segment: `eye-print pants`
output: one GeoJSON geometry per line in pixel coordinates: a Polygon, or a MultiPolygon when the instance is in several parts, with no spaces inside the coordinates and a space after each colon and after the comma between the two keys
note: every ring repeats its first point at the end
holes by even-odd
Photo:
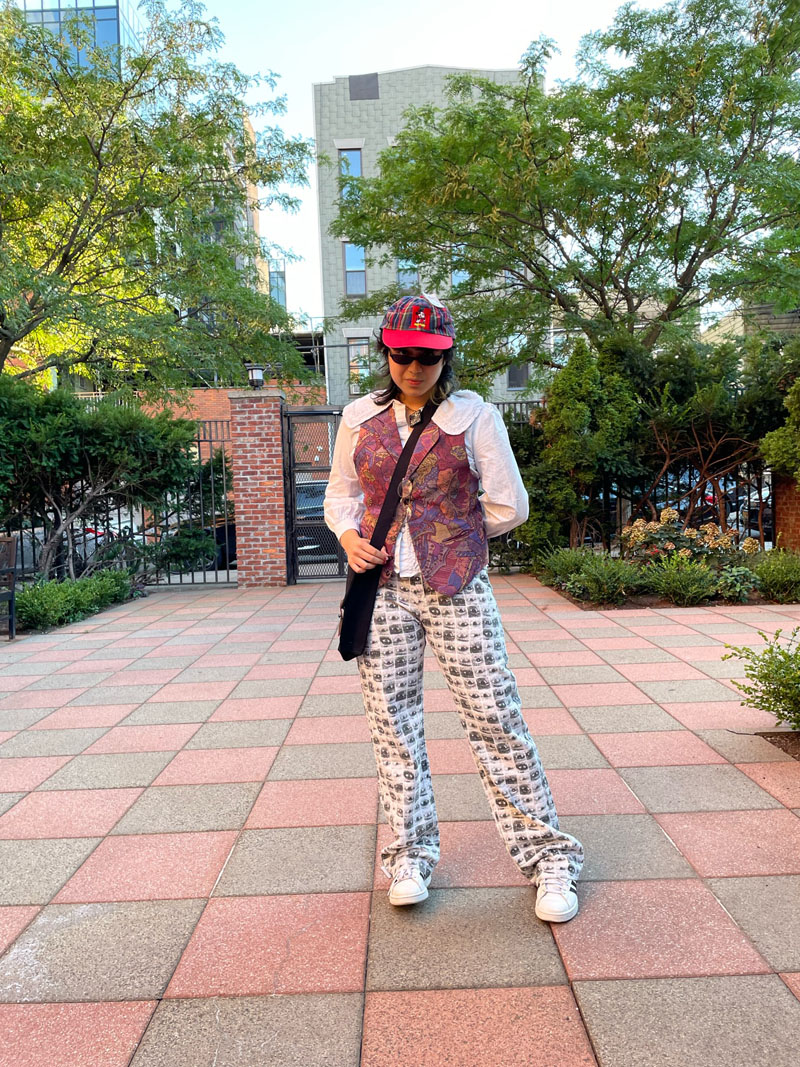
{"type": "Polygon", "coordinates": [[[425,644],[429,641],[450,688],[500,834],[522,873],[535,884],[546,871],[577,878],[583,863],[583,849],[579,841],[558,829],[558,820],[551,792],[534,742],[523,718],[517,686],[508,662],[501,620],[488,576],[484,570],[460,593],[448,598],[427,587],[418,575],[408,579],[394,576],[378,591],[368,643],[358,661],[363,695],[376,758],[381,802],[395,839],[382,852],[383,871],[390,877],[403,863],[418,867],[425,877],[439,860],[439,832],[423,726],[423,659],[425,644]]]}

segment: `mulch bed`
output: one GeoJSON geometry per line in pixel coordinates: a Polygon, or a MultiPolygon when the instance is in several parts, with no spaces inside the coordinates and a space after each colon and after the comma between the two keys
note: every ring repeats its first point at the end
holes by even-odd
{"type": "Polygon", "coordinates": [[[800,761],[800,731],[794,731],[790,732],[762,732],[757,735],[763,738],[791,756],[795,760],[800,761]]]}

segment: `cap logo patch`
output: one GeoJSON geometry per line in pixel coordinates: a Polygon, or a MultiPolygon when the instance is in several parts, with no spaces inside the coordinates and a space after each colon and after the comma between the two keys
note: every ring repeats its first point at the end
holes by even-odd
{"type": "Polygon", "coordinates": [[[414,313],[414,317],[411,324],[411,329],[418,330],[429,330],[430,324],[431,308],[417,308],[414,313]]]}

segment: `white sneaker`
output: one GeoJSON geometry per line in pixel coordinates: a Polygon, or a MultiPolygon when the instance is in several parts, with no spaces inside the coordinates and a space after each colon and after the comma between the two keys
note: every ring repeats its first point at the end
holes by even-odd
{"type": "Polygon", "coordinates": [[[543,874],[538,885],[535,909],[536,916],[543,921],[552,923],[565,922],[571,919],[578,913],[578,900],[574,884],[568,876],[553,874],[543,874]]]}
{"type": "Polygon", "coordinates": [[[396,906],[415,904],[424,901],[428,896],[428,886],[431,880],[430,874],[424,879],[417,867],[401,866],[394,875],[389,891],[389,903],[396,906]]]}

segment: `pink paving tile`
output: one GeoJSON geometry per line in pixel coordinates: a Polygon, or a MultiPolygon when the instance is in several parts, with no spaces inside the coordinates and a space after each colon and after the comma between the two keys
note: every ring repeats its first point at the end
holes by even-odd
{"type": "Polygon", "coordinates": [[[578,916],[569,923],[551,925],[569,980],[628,979],[770,973],[769,967],[708,889],[696,880],[659,879],[647,881],[585,883],[581,889],[582,906],[578,916]]]}
{"type": "Polygon", "coordinates": [[[238,683],[235,679],[230,681],[183,683],[168,683],[150,697],[148,702],[157,703],[179,701],[198,701],[218,699],[225,699],[238,683]]]}
{"type": "Polygon", "coordinates": [[[800,808],[800,762],[794,761],[788,762],[768,762],[742,763],[735,766],[788,808],[800,808]]]}
{"type": "Polygon", "coordinates": [[[781,973],[780,976],[789,988],[800,1001],[800,973],[781,973]]]}
{"type": "Polygon", "coordinates": [[[696,638],[700,636],[697,631],[693,630],[689,627],[680,625],[676,623],[663,622],[663,624],[647,625],[630,622],[627,627],[632,633],[647,637],[648,635],[664,637],[675,636],[692,636],[696,638]]]}
{"type": "Polygon", "coordinates": [[[80,687],[55,690],[23,690],[9,695],[0,700],[0,710],[17,710],[40,709],[63,707],[76,697],[85,691],[88,687],[84,685],[80,687]]]}
{"type": "Polygon", "coordinates": [[[469,743],[466,739],[432,739],[427,741],[427,749],[432,774],[477,774],[477,769],[469,743]]]}
{"type": "Polygon", "coordinates": [[[689,731],[645,731],[637,733],[611,733],[589,734],[590,738],[614,767],[665,766],[704,764],[725,764],[726,760],[702,740],[689,731]]]}
{"type": "Polygon", "coordinates": [[[179,644],[165,644],[153,649],[141,658],[147,661],[163,658],[181,656],[179,657],[199,656],[207,652],[214,642],[210,641],[205,643],[179,644]]]}
{"type": "Polygon", "coordinates": [[[643,637],[627,636],[628,637],[581,638],[582,642],[590,649],[600,651],[605,651],[621,649],[640,648],[650,648],[655,647],[652,642],[648,641],[643,637]]]}
{"type": "Polygon", "coordinates": [[[189,750],[179,752],[155,780],[153,784],[157,786],[167,785],[218,784],[239,782],[262,781],[266,776],[278,751],[277,747],[242,748],[189,750]]]}
{"type": "Polygon", "coordinates": [[[91,705],[75,707],[65,707],[57,710],[40,720],[30,728],[34,730],[49,729],[63,729],[93,727],[113,727],[140,705],[137,704],[116,704],[112,705],[91,705]]]}
{"type": "Polygon", "coordinates": [[[0,1030],[5,1048],[14,1050],[13,1067],[127,1067],[156,1006],[156,1001],[134,1001],[119,1003],[0,1004],[0,1030]]]}
{"type": "Polygon", "coordinates": [[[38,757],[21,757],[0,759],[0,792],[13,792],[33,790],[68,762],[73,756],[64,756],[38,757]]]}
{"type": "Polygon", "coordinates": [[[328,676],[316,677],[312,682],[308,691],[309,695],[330,695],[356,693],[361,693],[361,684],[359,675],[343,675],[341,676],[328,676]]]}
{"type": "Polygon", "coordinates": [[[710,729],[734,729],[754,730],[775,728],[775,717],[762,711],[746,707],[737,700],[729,701],[698,703],[665,703],[660,706],[684,726],[691,730],[710,729]]]}
{"type": "Polygon", "coordinates": [[[303,826],[324,826],[370,824],[376,822],[378,799],[376,778],[355,779],[318,780],[266,782],[246,822],[246,829],[303,826]]]}
{"type": "Polygon", "coordinates": [[[452,711],[456,709],[454,699],[449,689],[426,689],[424,696],[424,702],[425,710],[433,712],[452,711]]]}
{"type": "Polygon", "coordinates": [[[144,648],[149,649],[163,645],[167,639],[166,637],[133,637],[127,634],[119,640],[112,642],[106,647],[111,649],[144,648]]]}
{"type": "Polygon", "coordinates": [[[593,1067],[596,1063],[588,1036],[570,988],[562,987],[471,989],[368,993],[365,1002],[361,1067],[395,1067],[399,1064],[441,1064],[450,1067],[469,1067],[492,1064],[508,1067],[593,1067]]]}
{"type": "MultiPolygon", "coordinates": [[[[288,664],[267,664],[255,666],[246,676],[246,680],[258,680],[304,678],[311,678],[316,674],[319,665],[315,663],[290,663],[288,664]]],[[[335,655],[337,660],[342,661],[337,651],[335,655]]]]}
{"type": "MultiPolygon", "coordinates": [[[[432,888],[479,887],[523,887],[529,884],[507,851],[493,821],[440,822],[441,858],[435,869],[432,882],[432,888]]],[[[388,825],[382,824],[378,826],[375,864],[374,889],[385,890],[388,884],[387,876],[381,870],[381,851],[394,837],[388,825]]]]}
{"type": "Polygon", "coordinates": [[[215,654],[206,655],[198,659],[193,665],[194,668],[198,668],[251,666],[257,664],[261,654],[260,652],[256,651],[248,654],[237,654],[233,655],[215,654]]]}
{"type": "Polygon", "coordinates": [[[560,627],[555,627],[548,629],[541,629],[526,631],[516,631],[513,638],[517,642],[541,642],[555,640],[571,639],[573,636],[571,632],[560,627]]]}
{"type": "Polygon", "coordinates": [[[319,894],[212,899],[200,919],[167,990],[166,997],[246,996],[301,993],[356,992],[363,990],[370,893],[323,893],[319,894]]]}
{"type": "Polygon", "coordinates": [[[644,813],[646,809],[615,770],[609,769],[548,770],[547,776],[558,811],[561,815],[632,814],[644,813]]]}
{"type": "Polygon", "coordinates": [[[46,651],[33,653],[27,658],[26,662],[40,663],[47,664],[55,662],[79,661],[91,653],[91,649],[53,649],[46,651]]]}
{"type": "Polygon", "coordinates": [[[166,668],[161,669],[126,671],[117,672],[103,681],[103,686],[128,686],[138,684],[148,685],[153,684],[163,684],[169,682],[181,672],[182,668],[166,668]]]}
{"type": "Polygon", "coordinates": [[[215,711],[208,721],[243,721],[294,718],[303,700],[303,696],[287,696],[281,697],[247,698],[224,700],[215,711]]]}
{"type": "Polygon", "coordinates": [[[607,683],[558,685],[551,687],[556,696],[567,707],[626,705],[648,703],[650,699],[632,683],[622,682],[607,683]]]}
{"type": "Polygon", "coordinates": [[[708,645],[689,647],[674,647],[670,648],[670,654],[680,659],[690,663],[697,662],[720,662],[727,651],[722,643],[717,645],[708,645]]]}
{"type": "Polygon", "coordinates": [[[0,955],[7,949],[40,910],[38,906],[2,906],[0,910],[0,955]]]}
{"type": "Polygon", "coordinates": [[[0,818],[0,839],[35,839],[93,837],[107,834],[143,791],[140,787],[111,789],[44,791],[30,793],[0,818]]]}
{"type": "Polygon", "coordinates": [[[201,723],[184,723],[182,724],[119,726],[110,730],[85,750],[85,754],[125,753],[180,750],[200,727],[201,723]]]}
{"type": "Polygon", "coordinates": [[[1,743],[9,739],[15,735],[17,731],[0,731],[0,743],[1,743]]]}
{"type": "Polygon", "coordinates": [[[570,666],[603,665],[607,662],[590,650],[579,651],[549,652],[527,652],[527,657],[535,667],[570,666]]]}
{"type": "Polygon", "coordinates": [[[579,734],[583,732],[580,726],[570,713],[564,708],[527,708],[523,707],[522,711],[524,719],[534,737],[544,735],[554,735],[579,734]]]}
{"type": "Polygon", "coordinates": [[[519,686],[535,686],[547,684],[536,669],[532,668],[515,668],[513,672],[519,686]]]}
{"type": "Polygon", "coordinates": [[[290,729],[284,743],[288,745],[305,744],[320,744],[358,742],[369,742],[371,736],[366,718],[362,715],[354,716],[328,716],[297,718],[290,729]]]}
{"type": "Polygon", "coordinates": [[[643,681],[692,680],[707,680],[708,676],[684,661],[677,662],[663,662],[647,663],[615,664],[615,669],[627,679],[634,682],[643,681]]]}
{"type": "Polygon", "coordinates": [[[710,812],[656,815],[657,821],[702,877],[725,877],[800,873],[800,819],[790,811],[780,810],[710,812]]]}
{"type": "Polygon", "coordinates": [[[0,693],[4,694],[9,693],[16,693],[45,676],[43,672],[41,675],[14,675],[0,672],[0,693]]]}
{"type": "Polygon", "coordinates": [[[328,650],[330,643],[330,639],[320,639],[318,640],[307,640],[277,641],[271,645],[270,651],[275,652],[304,651],[319,651],[328,650]]]}
{"type": "Polygon", "coordinates": [[[143,834],[107,837],[53,899],[55,903],[204,898],[209,895],[237,837],[236,831],[143,834]]]}

